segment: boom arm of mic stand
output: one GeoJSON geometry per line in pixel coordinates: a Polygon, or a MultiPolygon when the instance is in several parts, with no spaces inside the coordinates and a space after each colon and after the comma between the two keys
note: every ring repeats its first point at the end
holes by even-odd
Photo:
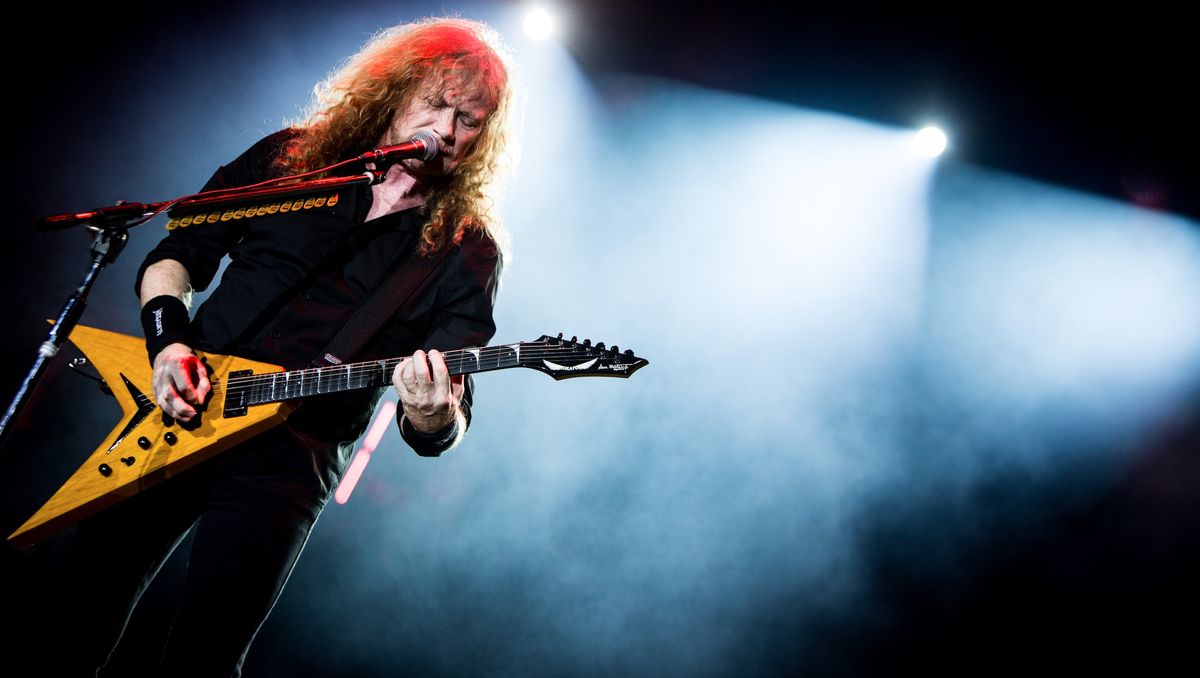
{"type": "Polygon", "coordinates": [[[144,223],[168,207],[192,207],[217,208],[231,206],[251,200],[287,197],[363,183],[375,184],[382,181],[391,162],[384,160],[381,169],[369,164],[365,173],[349,176],[333,177],[283,186],[254,186],[206,192],[175,200],[149,204],[120,202],[116,205],[83,212],[57,215],[38,220],[38,229],[44,231],[60,230],[77,226],[86,226],[95,233],[91,248],[92,260],[82,282],[64,304],[46,339],[39,347],[37,357],[0,422],[0,450],[8,439],[13,423],[28,400],[38,382],[73,330],[86,307],[86,300],[100,272],[119,255],[128,239],[128,228],[144,223]]]}

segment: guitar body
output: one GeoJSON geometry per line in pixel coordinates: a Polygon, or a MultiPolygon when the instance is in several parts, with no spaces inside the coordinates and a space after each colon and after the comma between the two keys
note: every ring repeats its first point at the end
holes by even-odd
{"type": "MultiPolygon", "coordinates": [[[[87,460],[36,514],[7,538],[18,547],[26,547],[196,465],[284,421],[297,408],[300,398],[391,384],[391,376],[404,357],[286,371],[278,366],[220,354],[197,353],[207,366],[213,390],[199,417],[186,425],[166,418],[155,402],[143,339],[80,325],[68,337],[87,356],[122,407],[122,419],[87,460]]],[[[627,351],[586,340],[566,339],[560,333],[557,338],[544,335],[535,341],[493,346],[475,347],[442,352],[450,376],[520,367],[541,371],[557,380],[591,377],[627,378],[649,362],[627,351]]]]}
{"type": "Polygon", "coordinates": [[[281,371],[278,366],[225,355],[197,353],[208,365],[214,392],[195,426],[165,420],[155,401],[144,339],[84,326],[76,326],[69,338],[88,358],[115,396],[123,411],[121,422],[49,501],[7,539],[16,545],[25,548],[98,512],[182,472],[284,421],[296,405],[282,401],[242,410],[237,416],[225,416],[225,384],[230,373],[248,371],[258,374],[281,371]]]}

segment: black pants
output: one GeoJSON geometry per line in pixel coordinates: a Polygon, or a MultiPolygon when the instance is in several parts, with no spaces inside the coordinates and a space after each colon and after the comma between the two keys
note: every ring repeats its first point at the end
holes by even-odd
{"type": "Polygon", "coordinates": [[[179,607],[160,663],[163,676],[239,676],[249,645],[278,598],[332,489],[312,461],[320,456],[286,427],[279,427],[109,509],[79,526],[69,568],[70,587],[66,607],[76,640],[63,660],[72,664],[69,674],[93,676],[111,657],[137,601],[189,529],[196,529],[179,607]]]}

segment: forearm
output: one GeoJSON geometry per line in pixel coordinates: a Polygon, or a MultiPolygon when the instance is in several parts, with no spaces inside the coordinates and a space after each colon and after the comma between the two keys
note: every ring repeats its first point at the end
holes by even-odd
{"type": "Polygon", "coordinates": [[[187,269],[177,260],[163,259],[147,267],[144,271],[139,291],[142,308],[142,324],[147,337],[147,347],[152,365],[152,382],[156,401],[165,414],[183,421],[190,421],[197,413],[211,389],[206,370],[190,348],[188,311],[176,302],[164,298],[147,306],[154,299],[167,296],[179,299],[185,307],[190,304],[192,289],[187,269]]]}
{"type": "Polygon", "coordinates": [[[140,300],[143,307],[150,300],[158,296],[169,295],[181,299],[190,309],[192,297],[192,288],[189,274],[186,268],[179,262],[172,259],[164,259],[153,264],[146,269],[142,281],[140,291],[140,300]]]}

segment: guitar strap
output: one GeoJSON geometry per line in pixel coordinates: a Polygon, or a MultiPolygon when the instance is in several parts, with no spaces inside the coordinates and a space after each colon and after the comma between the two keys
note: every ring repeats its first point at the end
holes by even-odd
{"type": "Polygon", "coordinates": [[[392,272],[388,277],[359,308],[317,358],[311,362],[314,367],[325,367],[341,364],[358,353],[393,314],[398,309],[427,284],[452,248],[446,247],[432,257],[424,257],[415,252],[392,272]]]}

